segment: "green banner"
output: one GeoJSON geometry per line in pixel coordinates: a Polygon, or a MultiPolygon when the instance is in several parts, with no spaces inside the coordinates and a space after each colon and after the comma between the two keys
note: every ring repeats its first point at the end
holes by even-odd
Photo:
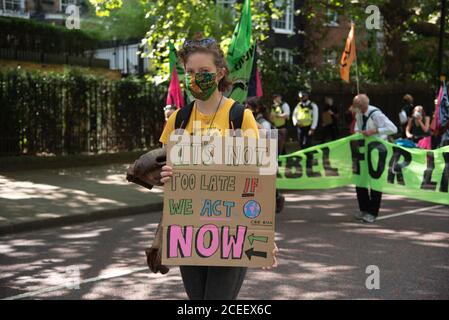
{"type": "Polygon", "coordinates": [[[251,75],[255,50],[255,45],[251,42],[252,37],[251,0],[245,0],[242,9],[242,13],[239,22],[236,27],[228,50],[227,60],[230,71],[230,77],[233,82],[233,87],[229,97],[242,104],[246,100],[248,92],[248,87],[251,75]]]}
{"type": "Polygon", "coordinates": [[[176,66],[177,71],[179,79],[180,82],[184,81],[184,69],[180,64],[178,60],[176,50],[172,42],[168,42],[169,50],[169,55],[170,73],[170,77],[172,76],[174,67],[176,66]]]}
{"type": "Polygon", "coordinates": [[[361,133],[346,138],[314,147],[288,155],[279,157],[279,170],[277,182],[277,188],[291,190],[330,189],[350,185],[362,187],[369,187],[378,191],[441,204],[449,205],[448,183],[449,179],[449,147],[434,150],[410,149],[401,147],[376,138],[365,138],[361,133]]]}

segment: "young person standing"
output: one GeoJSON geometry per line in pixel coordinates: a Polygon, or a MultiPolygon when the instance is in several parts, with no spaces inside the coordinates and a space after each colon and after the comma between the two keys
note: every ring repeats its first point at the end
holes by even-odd
{"type": "MultiPolygon", "coordinates": [[[[225,130],[230,129],[230,113],[235,104],[234,100],[224,97],[223,93],[232,85],[228,78],[228,67],[222,50],[214,39],[209,38],[201,40],[186,41],[178,55],[185,69],[185,80],[186,88],[196,100],[193,105],[188,119],[183,121],[182,128],[192,134],[195,122],[199,127],[202,135],[225,134],[225,130]]],[[[186,293],[190,299],[199,300],[229,300],[236,299],[244,280],[248,268],[237,267],[190,266],[181,266],[180,269],[186,293]]],[[[258,127],[251,110],[244,110],[241,128],[248,136],[258,137],[258,127]]],[[[167,145],[169,137],[177,128],[177,115],[184,109],[179,109],[168,120],[160,139],[161,144],[167,145]]],[[[173,174],[173,169],[168,166],[163,166],[161,174],[161,183],[169,182],[173,174]]],[[[277,265],[276,258],[273,267],[277,265]]],[[[277,252],[276,247],[273,254],[277,252]]]]}

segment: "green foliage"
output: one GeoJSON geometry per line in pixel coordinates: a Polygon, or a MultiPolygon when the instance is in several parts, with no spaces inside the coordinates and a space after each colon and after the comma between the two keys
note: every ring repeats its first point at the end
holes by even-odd
{"type": "MultiPolygon", "coordinates": [[[[146,16],[154,19],[148,26],[148,31],[142,43],[148,46],[148,52],[143,54],[149,57],[153,68],[151,78],[160,83],[167,80],[169,73],[168,53],[169,53],[168,43],[172,40],[176,49],[180,48],[185,39],[191,39],[200,31],[204,37],[213,37],[219,41],[225,52],[229,46],[234,28],[238,20],[242,3],[237,3],[233,9],[217,5],[215,0],[158,0],[154,1],[140,0],[147,5],[146,16]]],[[[264,1],[260,0],[252,0],[253,33],[258,41],[264,41],[268,37],[272,15],[275,19],[281,12],[275,6],[275,0],[264,1]]],[[[121,7],[120,1],[110,0],[90,0],[91,3],[97,6],[99,15],[112,14],[112,10],[121,7]]]]}
{"type": "Polygon", "coordinates": [[[95,7],[88,1],[88,12],[81,22],[81,28],[98,39],[103,40],[111,40],[118,39],[123,40],[137,38],[143,38],[148,30],[150,25],[154,23],[155,17],[144,18],[150,5],[139,0],[126,0],[120,8],[110,11],[108,15],[98,16],[97,17],[95,7]]]}
{"type": "MultiPolygon", "coordinates": [[[[359,50],[359,64],[362,81],[371,82],[393,81],[398,80],[405,81],[419,79],[431,81],[436,75],[436,64],[433,56],[437,53],[433,49],[438,39],[433,35],[423,34],[422,23],[434,31],[438,28],[439,1],[415,0],[367,0],[351,1],[333,0],[319,1],[305,0],[303,6],[297,9],[296,14],[303,18],[307,27],[304,31],[305,47],[302,53],[306,58],[301,60],[302,67],[310,69],[309,73],[314,73],[315,77],[327,81],[332,81],[338,77],[338,68],[326,64],[316,70],[316,66],[309,64],[307,57],[313,56],[319,50],[326,33],[322,31],[326,17],[324,13],[330,8],[356,23],[359,49],[362,42],[367,42],[366,50],[359,50]],[[368,16],[365,9],[372,4],[379,8],[383,19],[382,30],[383,38],[382,49],[378,50],[375,38],[378,30],[365,30],[365,22],[368,16]],[[432,51],[423,55],[424,50],[423,43],[427,44],[432,51]]],[[[184,39],[193,37],[199,31],[206,37],[211,36],[216,38],[226,50],[241,9],[241,2],[237,3],[232,11],[215,4],[216,0],[139,0],[146,5],[146,16],[154,19],[148,26],[148,31],[143,42],[148,46],[148,52],[153,68],[151,78],[160,83],[168,79],[168,42],[173,41],[176,48],[179,49],[184,39]]],[[[276,0],[265,1],[252,0],[253,29],[258,42],[263,45],[269,35],[271,19],[277,19],[286,2],[280,8],[276,8],[276,0]]],[[[97,13],[101,15],[112,15],[114,10],[123,5],[121,0],[90,0],[91,3],[97,6],[97,13]]],[[[344,40],[336,50],[340,53],[343,49],[344,40]]]]}
{"type": "MultiPolygon", "coordinates": [[[[345,15],[354,21],[359,31],[358,36],[363,32],[367,39],[375,37],[376,30],[365,30],[365,22],[368,15],[365,11],[368,6],[374,5],[379,8],[383,22],[380,30],[383,35],[382,51],[377,53],[371,50],[375,45],[371,42],[372,46],[368,46],[367,50],[359,51],[359,58],[362,75],[370,81],[380,82],[385,81],[395,81],[424,80],[432,82],[437,72],[436,57],[437,53],[435,49],[438,43],[440,8],[440,1],[414,0],[360,0],[356,2],[352,1],[329,0],[327,1],[307,1],[305,13],[309,18],[329,7],[334,9],[341,15],[345,15]],[[428,52],[424,53],[426,45],[428,52]],[[361,60],[365,57],[369,60],[361,60]]],[[[359,44],[366,39],[359,39],[359,44]]],[[[446,21],[449,25],[449,14],[446,21]]]]}
{"type": "Polygon", "coordinates": [[[259,57],[261,62],[259,64],[263,85],[264,96],[269,100],[274,93],[282,94],[285,98],[292,97],[296,98],[299,90],[306,88],[310,89],[311,84],[310,79],[311,73],[298,65],[299,64],[292,64],[285,62],[280,62],[275,58],[273,50],[266,48],[259,57]]]}
{"type": "Polygon", "coordinates": [[[88,152],[93,153],[145,149],[157,145],[164,121],[162,109],[160,105],[165,93],[143,80],[130,77],[117,81],[110,81],[103,78],[87,75],[77,68],[71,68],[62,74],[31,72],[12,70],[0,73],[0,155],[33,154],[76,154],[88,152]]]}
{"type": "Polygon", "coordinates": [[[93,48],[96,44],[96,39],[81,30],[70,30],[66,28],[36,21],[16,18],[12,18],[0,17],[0,48],[15,49],[26,51],[34,51],[54,54],[59,53],[68,52],[74,54],[81,54],[86,50],[93,48]]]}

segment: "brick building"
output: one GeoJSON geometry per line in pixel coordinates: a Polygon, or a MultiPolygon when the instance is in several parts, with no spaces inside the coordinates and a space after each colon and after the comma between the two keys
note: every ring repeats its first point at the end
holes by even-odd
{"type": "Polygon", "coordinates": [[[66,9],[68,5],[73,4],[79,5],[83,2],[79,0],[0,0],[0,16],[14,17],[47,21],[62,25],[64,22],[66,9]]]}

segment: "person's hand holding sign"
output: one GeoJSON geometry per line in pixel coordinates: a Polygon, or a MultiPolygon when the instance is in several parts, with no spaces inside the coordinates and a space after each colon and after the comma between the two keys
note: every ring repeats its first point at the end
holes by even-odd
{"type": "Polygon", "coordinates": [[[166,183],[170,180],[173,174],[173,170],[172,167],[168,166],[164,166],[162,167],[161,176],[161,183],[165,184],[166,183]]]}
{"type": "Polygon", "coordinates": [[[270,270],[274,268],[277,268],[278,264],[276,256],[279,251],[278,247],[277,246],[275,242],[274,244],[274,248],[272,252],[273,256],[273,265],[270,267],[265,267],[262,269],[267,271],[270,270]]]}

